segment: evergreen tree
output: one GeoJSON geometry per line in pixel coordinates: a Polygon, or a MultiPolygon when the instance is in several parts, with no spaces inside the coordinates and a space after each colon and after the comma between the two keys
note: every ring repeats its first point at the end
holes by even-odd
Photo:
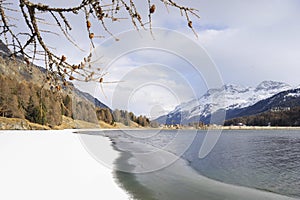
{"type": "Polygon", "coordinates": [[[108,108],[105,109],[106,113],[105,111],[106,121],[106,123],[113,124],[114,122],[113,123],[113,118],[111,112],[108,108]]]}
{"type": "Polygon", "coordinates": [[[121,114],[120,110],[117,109],[113,111],[113,115],[114,121],[119,122],[120,122],[121,118],[121,114]]]}
{"type": "Polygon", "coordinates": [[[38,123],[44,125],[46,122],[46,117],[45,112],[46,114],[46,108],[44,104],[42,102],[40,106],[41,107],[36,106],[32,96],[30,96],[28,105],[26,109],[26,111],[25,118],[34,123],[38,123]]]}
{"type": "Polygon", "coordinates": [[[126,126],[130,126],[130,120],[131,122],[130,117],[130,116],[127,110],[126,112],[125,110],[124,115],[124,123],[126,126]]]}
{"type": "Polygon", "coordinates": [[[63,113],[63,115],[67,116],[68,117],[72,117],[72,100],[70,96],[68,95],[67,94],[63,100],[63,104],[64,104],[62,109],[63,113]]]}

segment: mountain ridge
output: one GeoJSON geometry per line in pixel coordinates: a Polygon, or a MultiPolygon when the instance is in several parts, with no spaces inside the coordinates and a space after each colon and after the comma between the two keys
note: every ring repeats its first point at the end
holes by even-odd
{"type": "Polygon", "coordinates": [[[300,126],[300,88],[295,88],[293,89],[281,92],[269,98],[263,100],[249,107],[239,110],[235,110],[227,112],[229,118],[225,122],[225,126],[241,124],[252,126],[300,126]]]}
{"type": "Polygon", "coordinates": [[[286,109],[291,109],[291,108],[300,106],[300,88],[296,88],[298,89],[294,89],[283,91],[270,97],[266,99],[264,99],[251,106],[244,108],[236,110],[231,110],[227,111],[227,119],[231,119],[233,118],[247,116],[256,115],[264,112],[271,111],[277,112],[283,111],[286,109]]]}
{"type": "Polygon", "coordinates": [[[186,124],[197,121],[201,121],[209,124],[211,118],[211,114],[224,109],[227,113],[230,110],[242,109],[253,105],[261,100],[266,99],[274,95],[287,90],[292,89],[292,87],[286,83],[275,81],[263,81],[255,87],[247,87],[234,84],[226,84],[219,88],[213,88],[208,90],[204,95],[197,99],[190,100],[189,102],[185,102],[179,105],[172,111],[167,114],[156,119],[156,121],[160,123],[173,124],[186,124]]]}

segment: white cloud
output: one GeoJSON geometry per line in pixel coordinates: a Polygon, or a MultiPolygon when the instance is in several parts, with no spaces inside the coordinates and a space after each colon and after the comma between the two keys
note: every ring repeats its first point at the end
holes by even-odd
{"type": "Polygon", "coordinates": [[[196,4],[199,6],[202,19],[198,22],[202,25],[198,27],[199,35],[199,41],[207,50],[217,65],[225,82],[249,85],[255,85],[264,80],[274,80],[286,82],[293,85],[299,84],[299,78],[298,78],[300,62],[298,58],[300,50],[300,25],[297,21],[300,16],[299,10],[300,6],[299,1],[271,1],[267,0],[259,1],[214,1],[200,1],[196,4]]]}

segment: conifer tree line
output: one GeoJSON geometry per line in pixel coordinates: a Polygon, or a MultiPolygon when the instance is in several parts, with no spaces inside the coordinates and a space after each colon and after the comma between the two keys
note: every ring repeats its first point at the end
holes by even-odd
{"type": "Polygon", "coordinates": [[[31,82],[24,81],[18,82],[17,80],[10,78],[6,76],[0,75],[0,117],[17,118],[26,119],[32,122],[44,125],[48,125],[52,126],[60,124],[62,119],[62,114],[60,102],[56,99],[59,98],[58,94],[53,94],[51,91],[43,89],[36,85],[31,82]]]}
{"type": "Polygon", "coordinates": [[[132,112],[128,112],[130,111],[116,109],[113,111],[107,108],[97,108],[96,111],[98,120],[101,120],[107,123],[112,125],[116,122],[122,123],[123,124],[127,126],[130,126],[132,122],[134,122],[141,126],[146,127],[150,125],[150,119],[145,116],[139,115],[141,116],[134,116],[136,115],[132,112]]]}
{"type": "Polygon", "coordinates": [[[144,116],[136,116],[131,112],[123,110],[118,110],[112,111],[108,108],[103,108],[95,107],[92,103],[74,98],[68,94],[54,93],[50,90],[48,90],[31,82],[25,81],[19,81],[4,75],[0,75],[0,117],[28,119],[31,122],[43,125],[54,126],[62,124],[62,115],[69,117],[73,119],[77,119],[95,123],[97,123],[97,119],[112,125],[116,122],[120,122],[127,126],[131,126],[131,122],[135,122],[141,126],[149,126],[150,120],[144,116]]]}
{"type": "Polygon", "coordinates": [[[255,115],[241,117],[232,119],[225,121],[225,126],[236,125],[241,124],[249,126],[299,126],[300,124],[300,107],[298,106],[296,107],[292,107],[292,109],[288,111],[275,112],[269,111],[255,115]]]}

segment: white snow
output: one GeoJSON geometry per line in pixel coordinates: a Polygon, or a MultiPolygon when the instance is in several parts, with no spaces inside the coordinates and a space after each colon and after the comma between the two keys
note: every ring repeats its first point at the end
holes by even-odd
{"type": "Polygon", "coordinates": [[[287,93],[289,94],[285,95],[285,97],[291,97],[296,98],[300,97],[300,93],[287,93]]]}
{"type": "MultiPolygon", "coordinates": [[[[68,199],[73,200],[79,200],[86,199],[90,200],[109,199],[130,199],[126,192],[118,186],[114,179],[112,170],[104,166],[91,157],[91,156],[84,148],[81,143],[78,135],[71,133],[75,130],[66,130],[62,131],[0,131],[0,199],[7,200],[13,200],[26,199],[35,200],[54,200],[64,200],[68,199]]],[[[110,145],[109,139],[103,137],[101,144],[105,146],[106,152],[108,148],[109,150],[114,151],[110,145]]]]}
{"type": "Polygon", "coordinates": [[[181,112],[185,113],[186,120],[194,116],[206,116],[220,109],[225,109],[227,110],[247,107],[253,105],[259,101],[270,97],[280,92],[291,89],[293,88],[291,86],[284,83],[271,81],[264,81],[255,88],[251,87],[245,87],[237,85],[229,84],[225,85],[222,87],[208,90],[207,93],[198,99],[195,99],[177,106],[174,111],[170,112],[169,115],[170,116],[176,115],[177,113],[181,112]]]}

